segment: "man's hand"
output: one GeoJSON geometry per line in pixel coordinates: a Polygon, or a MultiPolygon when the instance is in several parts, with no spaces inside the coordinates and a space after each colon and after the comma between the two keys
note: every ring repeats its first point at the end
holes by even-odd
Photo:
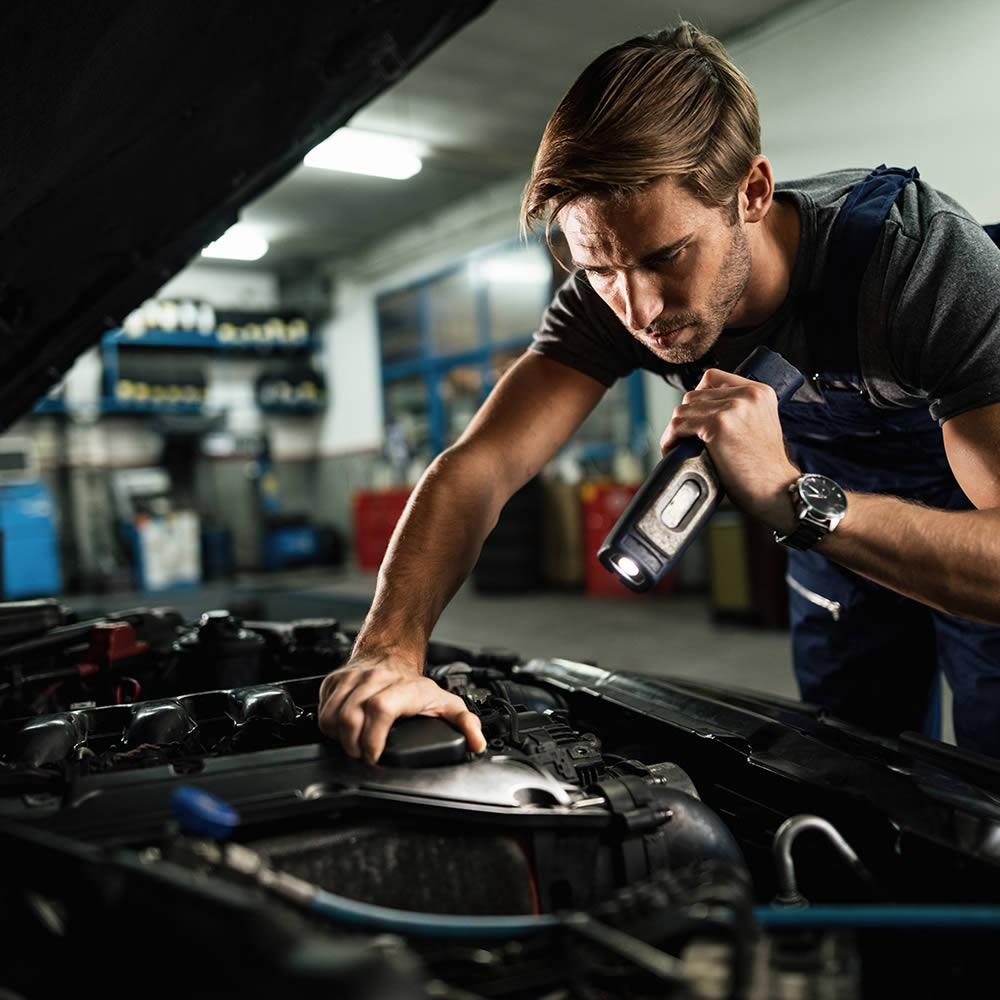
{"type": "Polygon", "coordinates": [[[787,456],[782,435],[775,392],[771,387],[718,369],[708,369],[694,390],[684,395],[661,439],[661,449],[664,453],[682,437],[697,437],[705,443],[727,493],[736,505],[779,531],[787,532],[794,528],[793,508],[787,494],[787,486],[801,474],[787,456]]]}
{"type": "Polygon", "coordinates": [[[382,753],[390,727],[397,718],[418,715],[441,716],[463,734],[471,751],[480,753],[486,746],[478,717],[470,712],[461,698],[444,690],[435,681],[387,657],[360,657],[330,673],[320,685],[318,726],[325,734],[338,740],[346,753],[353,758],[363,757],[368,763],[375,763],[382,753]]]}

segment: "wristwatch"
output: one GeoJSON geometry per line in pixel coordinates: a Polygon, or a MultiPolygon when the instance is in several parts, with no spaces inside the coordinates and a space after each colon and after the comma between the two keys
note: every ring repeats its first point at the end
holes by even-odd
{"type": "Polygon", "coordinates": [[[841,487],[831,479],[819,474],[809,473],[801,476],[788,487],[799,523],[791,533],[782,535],[775,531],[774,536],[776,542],[798,550],[809,550],[824,536],[835,529],[845,515],[847,508],[847,499],[841,487]]]}

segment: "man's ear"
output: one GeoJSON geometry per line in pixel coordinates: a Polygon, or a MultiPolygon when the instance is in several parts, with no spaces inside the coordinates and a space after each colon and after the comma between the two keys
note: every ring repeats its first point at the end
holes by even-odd
{"type": "Polygon", "coordinates": [[[753,160],[739,190],[739,199],[744,223],[759,223],[766,215],[773,200],[774,184],[772,168],[766,157],[758,154],[753,160]]]}

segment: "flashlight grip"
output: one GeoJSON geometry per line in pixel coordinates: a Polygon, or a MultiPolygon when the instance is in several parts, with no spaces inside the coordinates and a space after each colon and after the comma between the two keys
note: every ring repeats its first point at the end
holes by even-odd
{"type": "MultiPolygon", "coordinates": [[[[625,585],[635,591],[647,591],[662,578],[711,516],[724,495],[715,468],[702,442],[694,437],[680,441],[664,455],[638,490],[599,550],[598,559],[609,570],[616,573],[625,585]]],[[[740,376],[772,386],[777,396],[779,406],[791,397],[804,380],[802,374],[776,353],[761,345],[756,348],[734,372],[740,376]]]]}

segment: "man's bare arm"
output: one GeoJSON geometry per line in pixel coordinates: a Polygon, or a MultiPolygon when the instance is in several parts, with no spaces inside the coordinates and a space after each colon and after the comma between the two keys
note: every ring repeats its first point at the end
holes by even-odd
{"type": "Polygon", "coordinates": [[[422,675],[427,641],[442,611],[472,570],[484,540],[495,525],[506,501],[554,456],[602,396],[605,388],[592,378],[538,355],[526,353],[499,383],[460,439],[433,462],[416,488],[395,531],[380,570],[372,606],[358,636],[349,663],[326,677],[321,687],[319,720],[322,731],[339,739],[347,754],[377,761],[390,726],[400,716],[419,714],[441,715],[465,733],[471,749],[483,747],[477,719],[466,711],[464,703],[422,675]]]}
{"type": "MultiPolygon", "coordinates": [[[[905,595],[955,615],[1000,624],[1000,403],[964,413],[944,423],[944,441],[951,469],[977,510],[963,511],[936,510],[889,496],[848,493],[848,513],[835,531],[817,543],[816,550],[845,567],[905,595]]],[[[795,521],[786,488],[800,473],[784,451],[774,394],[769,388],[711,368],[695,390],[683,397],[661,441],[666,449],[682,436],[697,436],[705,442],[729,496],[742,509],[784,534],[792,530],[795,521]]]]}
{"type": "Polygon", "coordinates": [[[992,624],[1000,624],[1000,509],[948,511],[924,507],[894,497],[848,493],[848,515],[836,530],[818,543],[815,550],[846,567],[900,593],[951,614],[992,624]]]}
{"type": "Polygon", "coordinates": [[[963,413],[942,425],[948,461],[962,489],[978,509],[969,511],[940,511],[886,497],[848,494],[848,515],[837,530],[816,546],[824,555],[892,589],[950,613],[990,623],[1000,623],[1000,403],[963,413]]]}

